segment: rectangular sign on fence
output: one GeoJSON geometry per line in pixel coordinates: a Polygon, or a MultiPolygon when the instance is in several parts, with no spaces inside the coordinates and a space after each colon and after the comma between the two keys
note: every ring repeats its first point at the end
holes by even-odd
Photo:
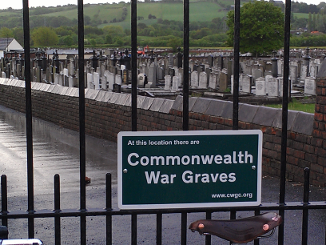
{"type": "Polygon", "coordinates": [[[119,132],[118,137],[118,205],[120,209],[146,209],[212,207],[239,206],[255,206],[260,204],[261,200],[262,145],[262,132],[258,130],[236,130],[210,131],[157,131],[119,132]]]}

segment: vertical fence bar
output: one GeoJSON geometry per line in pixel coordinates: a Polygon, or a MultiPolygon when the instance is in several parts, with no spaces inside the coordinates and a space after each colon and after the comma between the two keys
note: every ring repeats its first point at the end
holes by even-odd
{"type": "MultiPolygon", "coordinates": [[[[233,220],[231,219],[236,219],[236,212],[237,211],[234,210],[230,211],[230,219],[233,220]]],[[[232,245],[234,243],[231,242],[228,244],[232,245]]]]}
{"type": "MultiPolygon", "coordinates": [[[[7,179],[6,175],[2,175],[1,178],[1,210],[2,216],[4,216],[8,213],[8,209],[7,204],[8,204],[7,191],[7,179]]],[[[8,219],[5,217],[3,217],[2,220],[2,225],[7,227],[8,225],[8,219]]]]}
{"type": "MultiPolygon", "coordinates": [[[[112,188],[111,184],[112,184],[111,178],[111,174],[107,172],[106,177],[106,209],[107,211],[112,210],[112,188]]],[[[107,214],[106,217],[106,245],[111,245],[112,243],[112,214],[107,214]]]]}
{"type": "Polygon", "coordinates": [[[132,111],[132,131],[137,131],[137,79],[138,81],[137,74],[137,0],[131,0],[131,46],[132,50],[131,51],[132,71],[132,99],[131,103],[132,111]]]}
{"type": "MultiPolygon", "coordinates": [[[[79,78],[79,120],[80,142],[80,208],[83,212],[86,210],[86,185],[85,181],[86,173],[86,155],[85,150],[86,146],[85,141],[85,100],[84,67],[84,21],[83,0],[78,0],[78,56],[79,78]]],[[[86,244],[86,216],[81,214],[80,218],[81,222],[80,227],[81,244],[86,244]]]]}
{"type": "Polygon", "coordinates": [[[181,245],[186,245],[187,243],[187,213],[185,212],[181,212],[181,245]]]}
{"type": "Polygon", "coordinates": [[[131,244],[133,245],[137,245],[137,214],[133,213],[131,217],[131,244]]]}
{"type": "Polygon", "coordinates": [[[308,214],[309,196],[309,182],[310,170],[307,166],[304,170],[304,188],[303,205],[303,209],[302,228],[302,245],[307,245],[308,243],[308,214]]]}
{"type": "MultiPolygon", "coordinates": [[[[282,127],[281,150],[281,160],[280,183],[280,192],[279,203],[281,207],[285,205],[285,189],[286,167],[287,140],[288,109],[288,88],[289,66],[289,57],[290,35],[290,28],[291,6],[291,0],[285,0],[285,11],[284,34],[284,62],[283,85],[283,90],[282,113],[282,127]]],[[[279,226],[278,241],[279,245],[284,245],[284,222],[279,226]]],[[[284,209],[281,208],[279,212],[281,216],[285,219],[284,214],[284,209]]]]}
{"type": "MultiPolygon", "coordinates": [[[[210,236],[205,236],[205,245],[211,245],[211,236],[209,235],[210,236]]],[[[212,216],[212,212],[207,211],[206,214],[206,218],[207,220],[211,220],[212,216]]]]}
{"type": "MultiPolygon", "coordinates": [[[[238,130],[238,109],[239,97],[238,99],[239,93],[239,55],[240,49],[239,45],[240,41],[240,0],[234,0],[235,7],[234,12],[234,66],[233,87],[233,125],[232,129],[234,130],[238,130]]],[[[230,219],[236,219],[236,211],[232,210],[230,213],[230,219]]]]}
{"type": "Polygon", "coordinates": [[[235,7],[234,12],[234,66],[233,87],[233,130],[237,130],[238,128],[238,119],[239,89],[239,66],[240,38],[240,0],[234,0],[235,7]]]}
{"type": "MultiPolygon", "coordinates": [[[[57,173],[54,177],[54,210],[56,213],[60,213],[61,206],[60,189],[60,177],[57,173]]],[[[55,245],[60,245],[61,243],[61,218],[58,216],[56,216],[55,219],[55,245]]]]}
{"type": "MultiPolygon", "coordinates": [[[[255,239],[254,241],[254,245],[259,245],[259,239],[255,239]]],[[[255,216],[260,214],[260,210],[258,209],[256,209],[255,212],[255,216]]]]}
{"type": "MultiPolygon", "coordinates": [[[[26,125],[27,147],[27,178],[28,200],[28,212],[33,215],[34,212],[34,191],[33,168],[33,146],[32,123],[32,112],[31,91],[30,54],[30,37],[29,14],[29,4],[28,0],[23,0],[23,18],[24,40],[24,45],[25,67],[25,82],[26,104],[26,125]]],[[[29,217],[28,220],[28,238],[34,238],[34,217],[29,217]]]]}
{"type": "Polygon", "coordinates": [[[183,49],[184,55],[184,73],[183,78],[184,76],[183,83],[183,130],[188,130],[189,128],[189,0],[184,0],[184,45],[183,49]]]}
{"type": "Polygon", "coordinates": [[[156,216],[156,244],[158,245],[162,245],[162,213],[158,213],[156,216]]]}

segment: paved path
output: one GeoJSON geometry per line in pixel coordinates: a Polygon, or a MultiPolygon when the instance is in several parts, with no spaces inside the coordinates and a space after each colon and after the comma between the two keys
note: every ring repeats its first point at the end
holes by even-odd
{"type": "MultiPolygon", "coordinates": [[[[61,181],[61,209],[79,209],[79,152],[78,133],[64,129],[50,123],[35,119],[33,123],[35,195],[35,209],[53,209],[53,175],[60,174],[61,181]]],[[[26,161],[25,115],[0,107],[0,174],[7,174],[8,182],[9,210],[27,210],[26,161]]],[[[87,176],[91,177],[92,181],[87,187],[87,208],[105,208],[105,174],[111,172],[113,177],[113,207],[117,207],[116,194],[116,144],[108,141],[87,137],[87,176]]],[[[308,244],[324,244],[324,240],[326,217],[326,211],[320,210],[310,211],[309,240],[308,244]]],[[[285,218],[285,244],[301,244],[301,211],[287,211],[285,218]]],[[[163,216],[163,244],[180,244],[180,215],[168,214],[163,216]]],[[[155,244],[155,215],[143,215],[138,217],[138,244],[155,244]]],[[[105,244],[105,217],[87,217],[87,234],[88,244],[105,244]]],[[[114,244],[130,244],[130,216],[113,217],[114,226],[113,231],[114,244]]],[[[62,218],[62,244],[79,244],[79,218],[62,218]]],[[[54,244],[54,237],[53,219],[36,219],[35,237],[42,239],[47,244],[54,244]]],[[[277,202],[279,182],[278,178],[264,177],[262,191],[263,189],[262,202],[277,202]]],[[[27,220],[9,220],[10,238],[27,238],[27,220]]],[[[287,201],[302,201],[302,185],[295,183],[287,183],[287,201]]],[[[324,188],[312,188],[311,194],[311,200],[325,200],[326,192],[324,188]]],[[[189,231],[187,237],[188,244],[204,244],[204,237],[189,231]]],[[[188,223],[204,218],[206,214],[188,214],[188,223]]],[[[262,240],[260,244],[277,244],[276,240],[277,236],[275,235],[271,238],[262,240]]],[[[228,213],[215,213],[212,218],[228,218],[228,213]]],[[[230,244],[214,236],[212,244],[230,244]]],[[[245,217],[251,215],[245,212],[237,212],[238,217],[245,217]]]]}

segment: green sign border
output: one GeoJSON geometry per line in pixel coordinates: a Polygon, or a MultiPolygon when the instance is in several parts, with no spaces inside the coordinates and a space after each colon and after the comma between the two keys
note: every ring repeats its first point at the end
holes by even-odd
{"type": "MultiPolygon", "coordinates": [[[[215,130],[200,130],[196,131],[130,131],[120,132],[118,135],[118,164],[117,168],[118,186],[118,205],[119,209],[157,209],[180,208],[197,208],[220,207],[233,207],[256,206],[261,205],[261,190],[262,168],[262,141],[263,135],[261,130],[223,130],[219,131],[215,130]],[[127,139],[135,137],[152,137],[165,136],[190,137],[197,136],[201,137],[210,136],[231,136],[237,136],[240,135],[255,135],[259,142],[254,142],[258,149],[256,149],[257,154],[256,159],[257,157],[255,176],[256,178],[253,182],[257,184],[249,190],[256,194],[256,199],[253,201],[240,201],[239,199],[235,199],[235,201],[218,201],[222,199],[218,199],[214,202],[184,202],[172,203],[174,202],[166,203],[152,203],[148,202],[139,204],[132,202],[133,200],[127,204],[123,204],[123,196],[129,196],[130,190],[124,189],[123,182],[123,178],[124,172],[122,159],[124,150],[123,147],[123,138],[127,139]]],[[[146,191],[153,191],[153,189],[145,190],[141,189],[146,193],[146,191]]],[[[140,146],[145,148],[148,146],[140,146]]],[[[237,191],[232,193],[238,193],[237,191]]]]}

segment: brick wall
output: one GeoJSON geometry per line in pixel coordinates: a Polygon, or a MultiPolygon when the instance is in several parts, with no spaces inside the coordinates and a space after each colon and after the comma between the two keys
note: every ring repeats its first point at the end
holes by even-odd
{"type": "MultiPolygon", "coordinates": [[[[295,181],[303,181],[303,167],[311,167],[311,183],[315,185],[326,186],[326,169],[324,163],[326,159],[326,133],[325,128],[326,114],[326,81],[320,78],[317,82],[317,102],[315,115],[296,111],[289,111],[287,161],[287,179],[295,181]]],[[[86,133],[96,137],[116,141],[118,132],[131,130],[131,95],[85,89],[86,106],[86,133]]],[[[280,169],[281,141],[281,110],[277,109],[239,103],[239,129],[259,129],[263,131],[263,173],[278,176],[280,169]]],[[[66,128],[78,130],[79,121],[78,116],[78,89],[39,83],[32,83],[32,94],[33,116],[49,121],[66,128]]],[[[182,97],[178,96],[175,100],[138,96],[138,131],[161,130],[182,130],[182,97]]],[[[189,103],[189,130],[219,130],[232,129],[232,103],[214,99],[191,97],[189,103]]],[[[24,112],[25,108],[25,86],[23,81],[0,79],[0,104],[19,111],[24,112]]]]}

